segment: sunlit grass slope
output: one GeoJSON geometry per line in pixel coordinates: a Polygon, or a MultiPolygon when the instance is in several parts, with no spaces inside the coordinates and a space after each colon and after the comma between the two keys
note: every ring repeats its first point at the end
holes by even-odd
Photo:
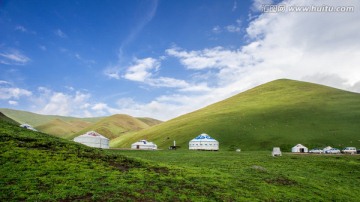
{"type": "Polygon", "coordinates": [[[80,118],[63,116],[53,115],[45,115],[24,111],[4,108],[0,108],[0,111],[10,118],[20,123],[26,123],[31,125],[36,128],[37,127],[48,123],[56,119],[61,120],[66,122],[71,121],[77,120],[81,120],[85,122],[95,123],[96,122],[103,118],[104,117],[84,118],[80,118]]]}
{"type": "Polygon", "coordinates": [[[113,139],[122,135],[128,132],[141,130],[147,128],[151,127],[138,119],[128,115],[121,114],[117,114],[102,119],[94,124],[89,126],[82,130],[74,134],[70,134],[64,138],[71,139],[77,136],[85,133],[88,131],[95,131],[106,137],[110,139],[113,139]]]}
{"type": "Polygon", "coordinates": [[[60,137],[62,137],[67,136],[67,135],[76,133],[93,124],[93,123],[81,120],[82,119],[76,120],[71,120],[67,121],[60,119],[57,118],[45,124],[37,126],[36,129],[42,132],[60,137]]]}
{"type": "Polygon", "coordinates": [[[184,148],[188,148],[188,143],[191,139],[204,132],[217,139],[220,143],[220,149],[239,148],[246,150],[268,150],[275,146],[279,146],[286,150],[288,150],[297,143],[301,143],[309,147],[331,145],[336,147],[351,146],[360,147],[360,94],[345,91],[311,83],[282,79],[261,85],[227,99],[191,113],[179,117],[134,134],[125,135],[112,141],[112,147],[130,147],[131,143],[141,139],[147,139],[156,143],[161,148],[166,148],[176,140],[177,144],[184,148]]]}

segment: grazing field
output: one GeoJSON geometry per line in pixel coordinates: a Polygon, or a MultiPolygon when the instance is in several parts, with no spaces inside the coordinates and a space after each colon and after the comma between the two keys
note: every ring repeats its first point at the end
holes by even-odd
{"type": "Polygon", "coordinates": [[[182,167],[186,170],[198,173],[198,177],[206,181],[210,180],[219,184],[219,191],[215,187],[213,192],[225,192],[229,199],[235,200],[288,201],[288,200],[299,201],[360,201],[360,155],[316,155],[283,153],[283,157],[272,157],[270,152],[258,152],[254,151],[246,152],[236,152],[224,151],[214,152],[181,150],[173,151],[110,151],[116,153],[120,153],[126,156],[163,164],[182,167]]]}

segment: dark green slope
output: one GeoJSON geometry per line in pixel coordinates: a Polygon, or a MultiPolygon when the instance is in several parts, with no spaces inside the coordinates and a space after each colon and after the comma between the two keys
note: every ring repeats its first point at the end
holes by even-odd
{"type": "Polygon", "coordinates": [[[280,146],[287,151],[298,142],[309,147],[331,145],[336,147],[353,146],[360,147],[360,94],[345,91],[311,83],[282,79],[264,84],[194,112],[187,114],[134,134],[116,139],[115,147],[128,147],[133,142],[139,139],[146,138],[156,143],[161,147],[165,148],[172,144],[172,140],[176,140],[178,144],[186,148],[191,139],[203,132],[207,133],[219,141],[221,150],[235,147],[239,147],[246,150],[268,150],[275,146],[280,146]]]}
{"type": "Polygon", "coordinates": [[[19,123],[8,117],[2,113],[0,111],[0,120],[7,122],[12,124],[19,125],[19,123]]]}

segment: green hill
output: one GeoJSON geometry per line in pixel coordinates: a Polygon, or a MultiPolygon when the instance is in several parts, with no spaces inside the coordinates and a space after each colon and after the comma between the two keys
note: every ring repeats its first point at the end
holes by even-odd
{"type": "Polygon", "coordinates": [[[70,139],[71,139],[77,136],[85,133],[88,131],[95,131],[110,139],[113,139],[128,132],[137,131],[150,127],[149,125],[138,119],[128,115],[121,114],[117,114],[102,119],[94,124],[91,125],[73,134],[72,134],[65,136],[65,138],[70,139]]]}
{"type": "Polygon", "coordinates": [[[56,119],[62,120],[68,122],[66,121],[81,120],[87,122],[95,123],[96,122],[103,118],[104,117],[84,118],[68,117],[64,116],[52,115],[45,115],[24,111],[4,108],[0,108],[0,111],[8,117],[20,123],[26,123],[31,125],[35,128],[39,127],[38,126],[46,124],[56,119]]]}
{"type": "Polygon", "coordinates": [[[204,132],[216,139],[220,142],[220,149],[240,148],[244,150],[268,150],[275,146],[279,146],[286,150],[299,143],[310,147],[331,145],[336,147],[353,146],[360,147],[360,94],[345,91],[311,83],[282,79],[261,85],[222,101],[147,129],[115,139],[111,143],[111,147],[129,147],[131,143],[141,139],[147,139],[156,143],[161,148],[167,148],[175,140],[182,148],[187,148],[189,140],[204,132]]]}
{"type": "Polygon", "coordinates": [[[8,117],[2,113],[0,111],[0,120],[13,124],[17,125],[21,125],[19,123],[8,117]]]}
{"type": "Polygon", "coordinates": [[[57,118],[45,124],[37,126],[37,130],[41,131],[48,134],[54,135],[59,137],[63,137],[69,134],[73,134],[76,133],[93,124],[94,123],[84,121],[80,119],[78,120],[71,120],[67,121],[60,119],[57,118]]]}

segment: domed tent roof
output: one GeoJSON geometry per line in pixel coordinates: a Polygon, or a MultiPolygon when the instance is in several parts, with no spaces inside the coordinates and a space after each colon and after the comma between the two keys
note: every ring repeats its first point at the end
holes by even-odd
{"type": "Polygon", "coordinates": [[[98,133],[94,131],[88,131],[88,132],[82,135],[78,136],[79,137],[87,137],[94,138],[109,139],[105,137],[98,133]]]}
{"type": "Polygon", "coordinates": [[[217,143],[217,140],[216,140],[208,135],[209,134],[203,133],[191,140],[192,141],[216,141],[217,143]]]}
{"type": "Polygon", "coordinates": [[[74,139],[75,142],[78,142],[91,147],[104,148],[109,148],[109,139],[94,131],[90,131],[86,133],[75,138],[74,139]]]}

